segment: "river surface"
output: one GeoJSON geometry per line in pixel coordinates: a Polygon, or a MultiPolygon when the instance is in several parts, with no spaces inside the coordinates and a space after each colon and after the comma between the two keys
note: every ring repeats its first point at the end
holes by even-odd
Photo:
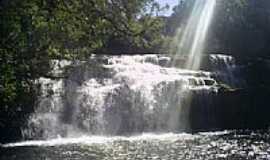
{"type": "Polygon", "coordinates": [[[0,159],[3,160],[104,160],[111,160],[115,159],[119,160],[134,159],[142,160],[149,159],[162,159],[166,160],[173,159],[233,159],[237,160],[244,159],[270,159],[270,135],[268,132],[234,131],[224,131],[222,132],[211,132],[192,134],[184,134],[186,133],[176,134],[171,133],[165,134],[145,134],[129,137],[104,137],[98,136],[74,138],[59,138],[51,140],[41,141],[28,141],[17,143],[3,145],[1,149],[0,159]]]}

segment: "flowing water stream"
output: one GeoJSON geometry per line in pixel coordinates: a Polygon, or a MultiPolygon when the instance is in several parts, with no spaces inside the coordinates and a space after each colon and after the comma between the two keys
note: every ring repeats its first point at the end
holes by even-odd
{"type": "Polygon", "coordinates": [[[188,70],[169,67],[164,67],[160,65],[165,58],[168,62],[171,58],[157,55],[146,55],[142,56],[92,56],[89,61],[75,67],[69,75],[68,78],[56,80],[43,78],[39,79],[41,87],[42,94],[39,99],[36,111],[31,117],[27,128],[23,130],[26,139],[44,139],[60,137],[72,137],[82,135],[129,135],[147,132],[156,132],[160,133],[173,132],[180,132],[188,129],[188,123],[187,118],[190,92],[199,92],[204,93],[217,92],[216,81],[212,78],[210,72],[188,70]]]}
{"type": "Polygon", "coordinates": [[[138,159],[143,160],[147,159],[160,160],[169,160],[184,159],[191,160],[198,159],[223,160],[227,159],[234,160],[258,159],[265,160],[270,158],[270,151],[269,134],[263,132],[261,133],[248,132],[244,133],[234,131],[226,132],[200,133],[194,135],[188,134],[174,134],[170,133],[161,135],[153,134],[144,134],[139,136],[127,137],[101,137],[97,136],[74,138],[60,138],[43,141],[30,141],[6,145],[0,149],[0,159],[3,160],[65,160],[114,160],[138,159]]]}

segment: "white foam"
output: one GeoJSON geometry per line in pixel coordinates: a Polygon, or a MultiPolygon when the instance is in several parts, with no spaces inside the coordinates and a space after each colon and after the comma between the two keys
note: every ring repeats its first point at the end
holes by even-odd
{"type": "Polygon", "coordinates": [[[199,136],[197,135],[193,135],[185,133],[179,134],[170,133],[164,134],[157,134],[147,133],[142,135],[126,137],[122,136],[115,136],[111,137],[101,136],[84,136],[77,138],[62,138],[60,137],[55,139],[47,140],[39,140],[27,141],[15,143],[11,143],[2,145],[2,147],[15,147],[36,146],[56,146],[69,145],[80,144],[84,145],[99,144],[104,144],[113,142],[118,141],[151,141],[155,140],[164,141],[169,141],[173,142],[173,141],[181,139],[185,140],[192,139],[193,139],[199,136]]]}
{"type": "Polygon", "coordinates": [[[226,131],[222,131],[210,132],[200,132],[199,135],[208,136],[216,136],[230,134],[231,132],[232,131],[224,130],[226,131]]]}
{"type": "Polygon", "coordinates": [[[118,134],[126,130],[131,133],[152,132],[158,131],[169,132],[177,130],[179,128],[185,128],[186,122],[180,122],[179,118],[181,114],[181,106],[184,101],[187,92],[196,90],[203,91],[217,91],[216,82],[211,76],[211,72],[189,70],[171,67],[171,68],[158,65],[160,56],[158,55],[136,55],[134,56],[127,56],[91,57],[88,63],[76,68],[64,79],[58,80],[54,80],[46,78],[40,78],[37,82],[41,84],[41,94],[35,111],[31,116],[28,122],[28,127],[23,129],[23,133],[26,138],[54,138],[60,135],[67,137],[72,136],[95,134],[118,134]],[[211,85],[206,85],[205,81],[212,81],[211,85]],[[126,123],[129,128],[123,128],[126,123]],[[169,100],[172,96],[173,100],[169,100]]]}

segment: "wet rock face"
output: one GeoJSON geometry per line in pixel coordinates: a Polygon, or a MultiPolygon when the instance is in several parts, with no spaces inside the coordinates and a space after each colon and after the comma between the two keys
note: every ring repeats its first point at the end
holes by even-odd
{"type": "Polygon", "coordinates": [[[244,74],[244,70],[245,66],[242,64],[238,63],[238,59],[230,55],[222,54],[208,54],[210,55],[206,55],[202,58],[201,69],[204,70],[210,71],[212,73],[212,77],[220,84],[224,84],[233,88],[242,88],[247,87],[247,84],[246,79],[244,74]]]}
{"type": "Polygon", "coordinates": [[[262,88],[249,88],[230,91],[229,90],[221,91],[217,93],[209,95],[207,100],[200,97],[197,93],[193,96],[192,103],[190,109],[190,125],[192,130],[195,131],[219,130],[228,129],[265,129],[269,126],[270,122],[270,116],[269,118],[270,111],[268,99],[270,98],[270,89],[261,87],[262,88]]]}
{"type": "Polygon", "coordinates": [[[247,64],[244,70],[245,77],[249,86],[253,87],[260,86],[270,86],[270,59],[264,59],[260,58],[258,59],[250,60],[247,64]]]}

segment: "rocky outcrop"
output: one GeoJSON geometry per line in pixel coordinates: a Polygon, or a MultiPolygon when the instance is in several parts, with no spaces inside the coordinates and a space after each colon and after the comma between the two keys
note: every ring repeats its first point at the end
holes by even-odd
{"type": "Polygon", "coordinates": [[[214,93],[207,99],[203,99],[195,93],[193,94],[193,98],[191,102],[189,115],[190,123],[190,127],[192,131],[200,131],[232,129],[260,129],[267,128],[270,123],[270,104],[268,100],[270,97],[270,88],[260,87],[251,88],[232,90],[222,90],[218,93],[214,93]]]}

